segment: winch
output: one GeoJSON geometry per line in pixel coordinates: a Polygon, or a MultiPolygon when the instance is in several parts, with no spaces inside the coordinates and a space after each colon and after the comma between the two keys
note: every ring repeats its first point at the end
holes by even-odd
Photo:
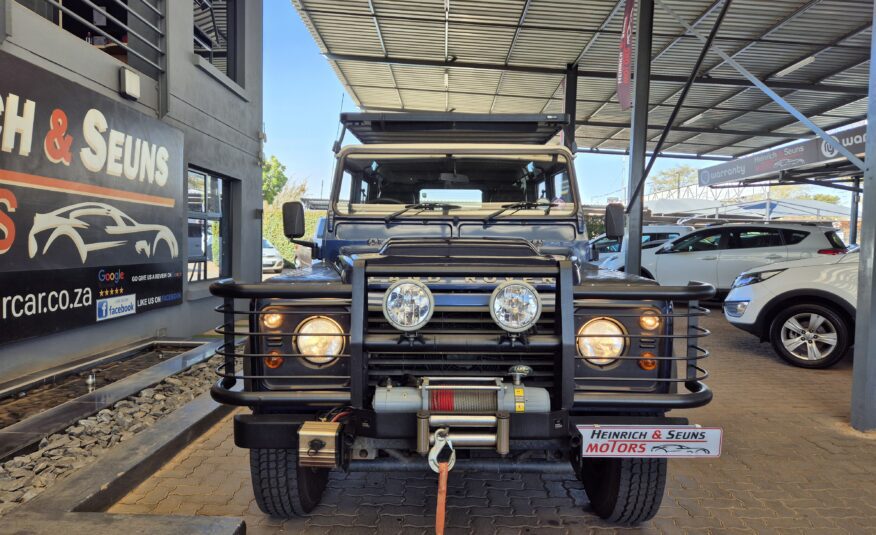
{"type": "Polygon", "coordinates": [[[550,412],[550,401],[548,392],[545,388],[523,386],[521,379],[532,372],[528,366],[513,366],[510,373],[513,379],[513,384],[505,383],[501,377],[421,377],[417,387],[398,387],[390,385],[376,388],[373,407],[376,412],[410,412],[425,411],[456,414],[477,414],[503,412],[514,413],[534,412],[541,413],[550,412]]]}
{"type": "Polygon", "coordinates": [[[375,388],[374,411],[379,412],[417,412],[417,452],[425,456],[438,441],[435,437],[439,434],[458,447],[479,448],[494,448],[501,456],[510,452],[510,414],[530,412],[545,413],[550,411],[550,400],[548,391],[544,388],[523,386],[522,379],[533,371],[529,366],[517,365],[508,370],[513,382],[508,384],[500,377],[420,377],[417,387],[398,387],[390,385],[375,388]]]}

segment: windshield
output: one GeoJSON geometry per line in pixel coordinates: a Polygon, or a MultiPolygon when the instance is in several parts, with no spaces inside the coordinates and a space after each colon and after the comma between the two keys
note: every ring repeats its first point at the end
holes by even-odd
{"type": "Polygon", "coordinates": [[[273,249],[273,247],[270,242],[267,239],[263,239],[262,245],[263,249],[273,249]]]}
{"type": "Polygon", "coordinates": [[[388,154],[350,154],[343,161],[343,173],[340,186],[336,194],[336,209],[339,214],[384,216],[395,213],[406,206],[421,205],[397,215],[401,218],[444,215],[486,217],[509,204],[532,203],[521,208],[505,212],[502,217],[557,215],[566,216],[575,214],[575,199],[566,157],[561,154],[523,154],[501,155],[453,154],[394,155],[388,154]]]}

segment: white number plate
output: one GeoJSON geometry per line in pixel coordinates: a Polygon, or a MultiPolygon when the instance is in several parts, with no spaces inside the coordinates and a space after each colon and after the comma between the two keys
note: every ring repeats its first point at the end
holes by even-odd
{"type": "Polygon", "coordinates": [[[704,458],[719,457],[721,453],[723,430],[719,428],[690,425],[684,426],[663,426],[577,425],[582,437],[582,457],[616,458],[621,457],[652,458],[704,458]]]}

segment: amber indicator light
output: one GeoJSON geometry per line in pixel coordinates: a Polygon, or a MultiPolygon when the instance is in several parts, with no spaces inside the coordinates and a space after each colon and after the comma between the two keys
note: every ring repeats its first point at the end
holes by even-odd
{"type": "Polygon", "coordinates": [[[280,367],[283,363],[284,359],[278,351],[271,351],[268,356],[263,358],[264,363],[268,368],[272,369],[276,369],[280,367]]]}
{"type": "Polygon", "coordinates": [[[646,352],[641,355],[641,359],[637,362],[640,368],[646,371],[653,371],[657,369],[658,362],[655,358],[654,353],[646,352]]]}

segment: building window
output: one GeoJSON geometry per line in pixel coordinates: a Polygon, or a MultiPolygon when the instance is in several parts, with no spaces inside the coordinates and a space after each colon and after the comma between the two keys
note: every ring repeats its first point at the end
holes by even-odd
{"type": "Polygon", "coordinates": [[[59,28],[76,36],[89,45],[106,53],[146,75],[157,79],[162,69],[161,65],[164,15],[160,8],[161,2],[154,0],[53,0],[16,0],[22,5],[53,23],[59,28]]]}
{"type": "Polygon", "coordinates": [[[242,86],[242,56],[238,47],[241,42],[242,3],[235,0],[193,0],[194,18],[194,49],[195,53],[208,61],[221,72],[242,86]]]}
{"type": "Polygon", "coordinates": [[[193,282],[227,277],[231,276],[230,223],[230,180],[203,171],[190,168],[188,172],[188,281],[193,282]]]}

